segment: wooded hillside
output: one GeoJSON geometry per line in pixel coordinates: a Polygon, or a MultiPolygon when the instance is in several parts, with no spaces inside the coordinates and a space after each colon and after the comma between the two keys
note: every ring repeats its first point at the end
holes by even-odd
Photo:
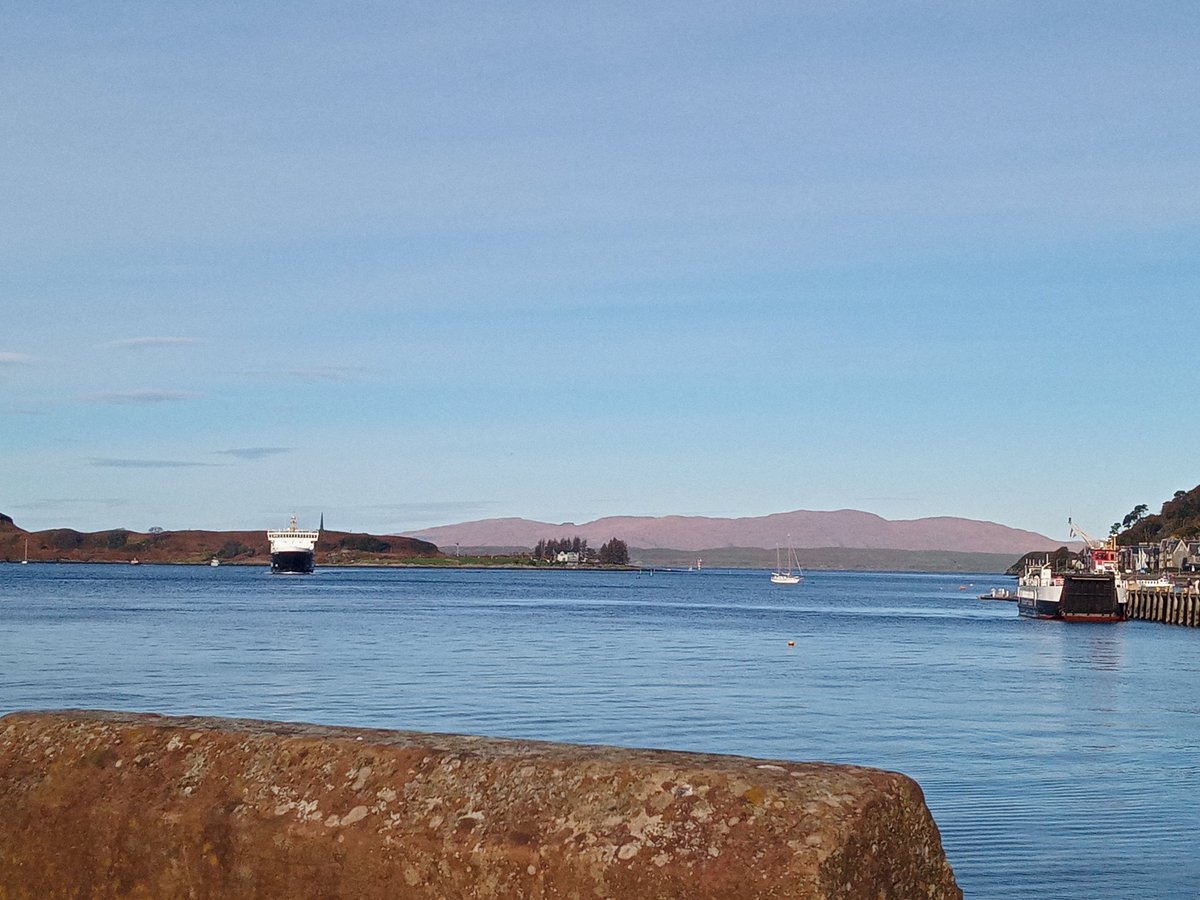
{"type": "Polygon", "coordinates": [[[1137,510],[1146,510],[1145,506],[1138,507],[1127,519],[1133,518],[1126,528],[1118,533],[1118,544],[1131,545],[1144,542],[1154,542],[1164,538],[1175,537],[1190,539],[1200,537],[1200,485],[1189,491],[1176,491],[1172,499],[1164,503],[1159,514],[1136,517],[1137,510]]]}

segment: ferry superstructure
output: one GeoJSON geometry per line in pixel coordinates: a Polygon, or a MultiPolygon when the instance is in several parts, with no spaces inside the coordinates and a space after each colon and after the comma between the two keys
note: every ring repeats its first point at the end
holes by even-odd
{"type": "Polygon", "coordinates": [[[320,531],[303,531],[298,528],[296,517],[292,515],[288,529],[280,531],[268,531],[267,536],[270,543],[271,561],[271,572],[278,574],[311,574],[314,570],[314,550],[320,536],[320,531]]]}

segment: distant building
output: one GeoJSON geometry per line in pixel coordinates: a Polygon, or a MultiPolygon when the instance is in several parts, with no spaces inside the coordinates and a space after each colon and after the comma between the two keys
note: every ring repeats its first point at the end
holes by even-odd
{"type": "Polygon", "coordinates": [[[1172,537],[1153,542],[1145,542],[1120,548],[1123,568],[1128,571],[1160,571],[1165,570],[1192,571],[1200,569],[1200,541],[1172,537]]]}
{"type": "Polygon", "coordinates": [[[574,564],[579,564],[581,553],[573,551],[561,551],[556,554],[555,560],[557,563],[574,564]]]}
{"type": "Polygon", "coordinates": [[[1162,567],[1168,569],[1182,569],[1188,560],[1188,545],[1186,541],[1178,538],[1173,538],[1164,542],[1161,563],[1162,567]]]}

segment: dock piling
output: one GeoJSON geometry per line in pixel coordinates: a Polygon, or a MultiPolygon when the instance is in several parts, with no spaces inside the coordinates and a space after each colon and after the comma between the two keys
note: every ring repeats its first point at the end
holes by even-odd
{"type": "Polygon", "coordinates": [[[1186,627],[1200,627],[1200,593],[1189,588],[1184,590],[1171,590],[1155,589],[1133,590],[1128,591],[1126,609],[1128,618],[1186,627]]]}

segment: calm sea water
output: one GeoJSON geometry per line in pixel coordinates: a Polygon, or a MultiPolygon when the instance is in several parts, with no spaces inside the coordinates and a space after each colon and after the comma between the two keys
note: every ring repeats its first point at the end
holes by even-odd
{"type": "Polygon", "coordinates": [[[1092,898],[1200,897],[1200,754],[1200,631],[1143,623],[1075,625],[1019,619],[1013,603],[977,601],[976,595],[1011,580],[982,576],[810,572],[800,587],[773,587],[764,572],[655,573],[324,569],[310,577],[272,577],[262,568],[0,564],[0,711],[77,707],[250,717],[743,754],[761,757],[849,762],[905,772],[922,784],[960,883],[969,897],[1092,898]]]}

